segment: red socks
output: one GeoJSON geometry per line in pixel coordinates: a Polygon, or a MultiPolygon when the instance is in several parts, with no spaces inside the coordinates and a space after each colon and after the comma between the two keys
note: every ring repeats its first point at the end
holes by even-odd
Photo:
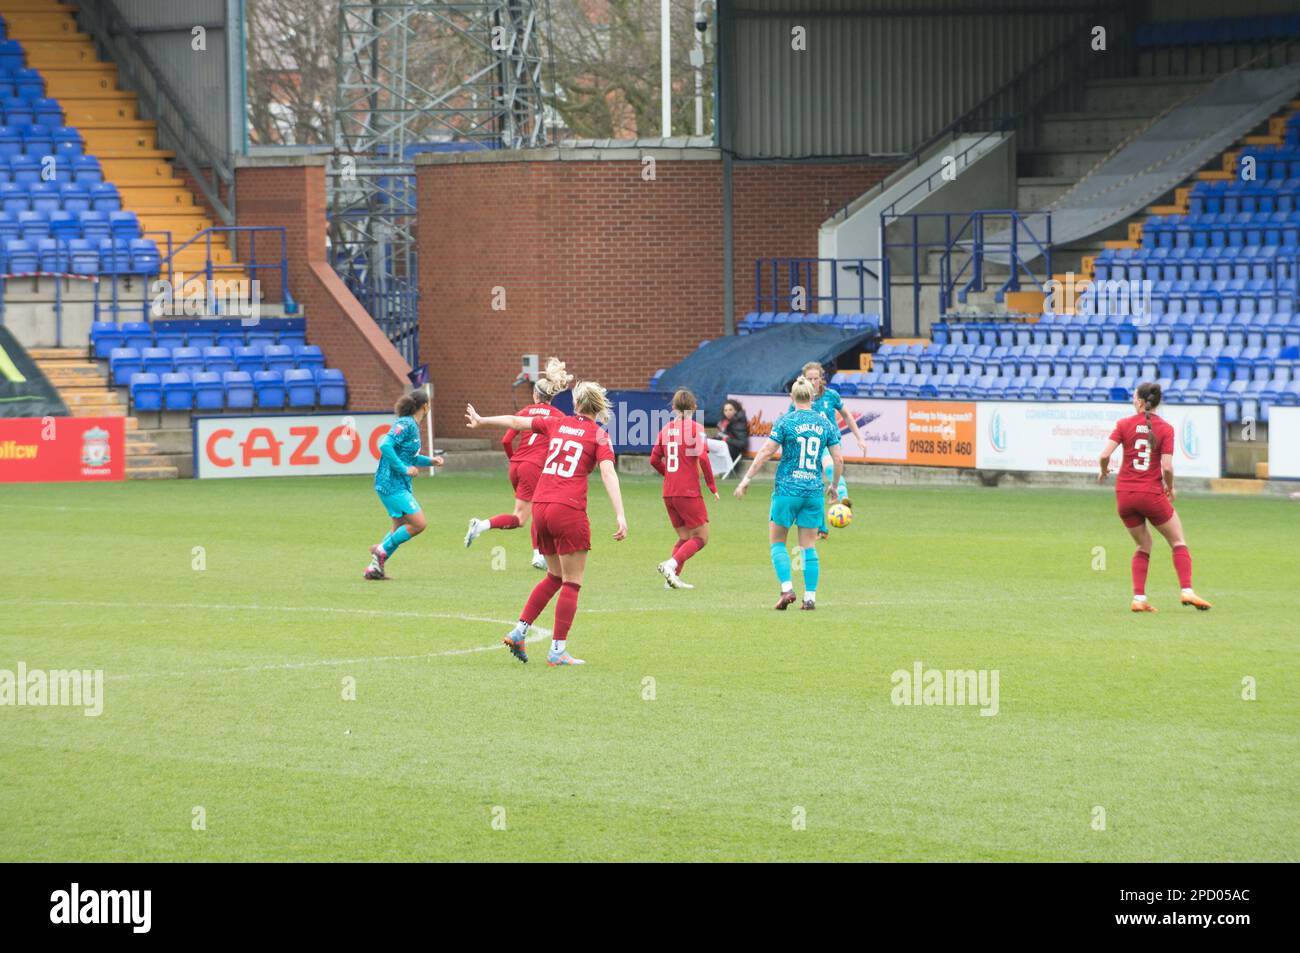
{"type": "MultiPolygon", "coordinates": [[[[527,600],[519,620],[531,625],[549,603],[551,599],[562,586],[562,577],[547,573],[545,577],[536,585],[527,600]]],[[[564,600],[561,596],[561,605],[564,600]]],[[[570,613],[570,622],[573,617],[570,613]]]]}
{"type": "Polygon", "coordinates": [[[1144,595],[1149,566],[1150,553],[1139,550],[1133,554],[1131,566],[1133,589],[1134,595],[1144,595]]]}
{"type": "Polygon", "coordinates": [[[1181,588],[1192,589],[1192,562],[1188,548],[1184,545],[1173,548],[1172,553],[1173,563],[1176,570],[1181,588]]]}
{"type": "Polygon", "coordinates": [[[700,540],[696,538],[689,538],[680,542],[673,552],[672,557],[677,563],[677,572],[680,573],[687,560],[697,553],[705,544],[700,540]]]}
{"type": "Polygon", "coordinates": [[[514,529],[520,527],[520,520],[512,514],[502,514],[491,517],[488,521],[492,529],[514,529]]]}
{"type": "Polygon", "coordinates": [[[563,641],[567,639],[567,635],[576,613],[580,585],[572,582],[562,582],[555,612],[555,627],[553,639],[557,641],[563,641]]]}

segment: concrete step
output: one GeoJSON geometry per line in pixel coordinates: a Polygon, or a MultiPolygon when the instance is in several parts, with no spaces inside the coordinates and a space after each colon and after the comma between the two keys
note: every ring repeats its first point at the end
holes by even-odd
{"type": "Polygon", "coordinates": [[[1264,492],[1267,486],[1267,480],[1240,478],[1223,478],[1210,480],[1210,490],[1215,493],[1238,495],[1256,495],[1264,492]]]}
{"type": "Polygon", "coordinates": [[[56,384],[56,388],[67,403],[89,404],[114,402],[116,395],[114,391],[106,387],[102,380],[91,386],[70,386],[66,384],[56,384]]]}
{"type": "Polygon", "coordinates": [[[444,469],[448,472],[493,471],[507,472],[508,468],[508,461],[503,452],[499,450],[472,450],[451,452],[449,448],[444,469]]]}
{"type": "Polygon", "coordinates": [[[1068,149],[1045,147],[1038,147],[1018,152],[1017,171],[1019,176],[1034,177],[1069,178],[1076,182],[1109,154],[1110,148],[1068,149]]]}
{"type": "Polygon", "coordinates": [[[177,469],[173,455],[154,453],[133,453],[128,446],[126,464],[129,469],[136,470],[159,467],[166,467],[177,469]]]}
{"type": "Polygon", "coordinates": [[[496,440],[480,438],[448,437],[434,436],[434,446],[452,452],[458,452],[485,450],[491,450],[500,453],[504,459],[504,452],[500,450],[500,443],[496,440]]]}
{"type": "Polygon", "coordinates": [[[1140,112],[1057,113],[1045,115],[1038,124],[1037,144],[1046,148],[1077,149],[1112,148],[1151,119],[1151,113],[1140,112]]]}
{"type": "Polygon", "coordinates": [[[166,428],[143,429],[138,431],[142,438],[148,441],[156,448],[156,452],[174,455],[191,455],[193,450],[193,434],[190,428],[166,428]]]}
{"type": "Polygon", "coordinates": [[[1057,199],[1076,183],[1076,179],[1069,177],[1042,177],[1020,176],[1017,181],[1017,208],[1023,210],[1041,210],[1057,199]]]}
{"type": "Polygon", "coordinates": [[[43,361],[76,361],[83,362],[87,361],[87,350],[83,347],[76,348],[30,348],[26,351],[38,365],[43,361]]]}
{"type": "Polygon", "coordinates": [[[129,465],[125,468],[126,479],[176,479],[180,476],[178,467],[171,465],[157,464],[136,467],[129,465]]]}
{"type": "Polygon", "coordinates": [[[1170,78],[1134,77],[1090,81],[1085,86],[1084,109],[1089,112],[1144,112],[1148,115],[1155,115],[1190,94],[1204,88],[1217,76],[1187,76],[1170,78]]]}

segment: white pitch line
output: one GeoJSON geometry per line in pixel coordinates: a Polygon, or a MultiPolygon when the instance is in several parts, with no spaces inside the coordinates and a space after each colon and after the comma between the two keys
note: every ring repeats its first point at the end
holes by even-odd
{"type": "Polygon", "coordinates": [[[161,602],[129,602],[62,600],[0,600],[0,605],[62,606],[71,607],[136,609],[171,609],[268,612],[334,613],[401,618],[439,619],[512,625],[499,619],[452,613],[418,612],[378,609],[320,606],[302,606],[235,604],[216,604],[161,602]]]}
{"type": "MultiPolygon", "coordinates": [[[[425,613],[388,610],[354,609],[339,607],[315,607],[173,603],[122,602],[60,600],[2,600],[0,605],[27,605],[142,609],[171,608],[203,610],[315,612],[333,612],[380,616],[431,619],[447,619],[510,626],[512,622],[492,618],[446,613],[425,613]]],[[[301,662],[281,663],[188,671],[128,673],[106,677],[105,681],[163,677],[187,677],[326,667],[395,661],[405,661],[472,654],[503,649],[504,643],[499,644],[408,655],[375,656],[346,659],[324,659],[301,662]]],[[[549,628],[533,625],[524,642],[533,643],[549,639],[552,633],[549,628]]]]}

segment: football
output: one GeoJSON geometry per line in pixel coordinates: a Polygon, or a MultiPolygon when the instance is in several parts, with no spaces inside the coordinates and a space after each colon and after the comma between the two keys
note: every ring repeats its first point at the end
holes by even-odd
{"type": "Polygon", "coordinates": [[[830,525],[836,528],[843,528],[848,526],[852,521],[852,509],[842,503],[835,503],[830,508],[828,512],[828,521],[830,525]]]}

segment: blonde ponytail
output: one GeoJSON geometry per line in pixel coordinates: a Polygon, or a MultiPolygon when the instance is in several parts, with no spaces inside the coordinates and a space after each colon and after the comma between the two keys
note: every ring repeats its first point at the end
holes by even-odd
{"type": "Polygon", "coordinates": [[[572,375],[565,371],[566,363],[554,357],[550,357],[539,381],[535,384],[534,391],[535,398],[539,401],[549,403],[555,396],[569,387],[573,379],[572,375]]]}

